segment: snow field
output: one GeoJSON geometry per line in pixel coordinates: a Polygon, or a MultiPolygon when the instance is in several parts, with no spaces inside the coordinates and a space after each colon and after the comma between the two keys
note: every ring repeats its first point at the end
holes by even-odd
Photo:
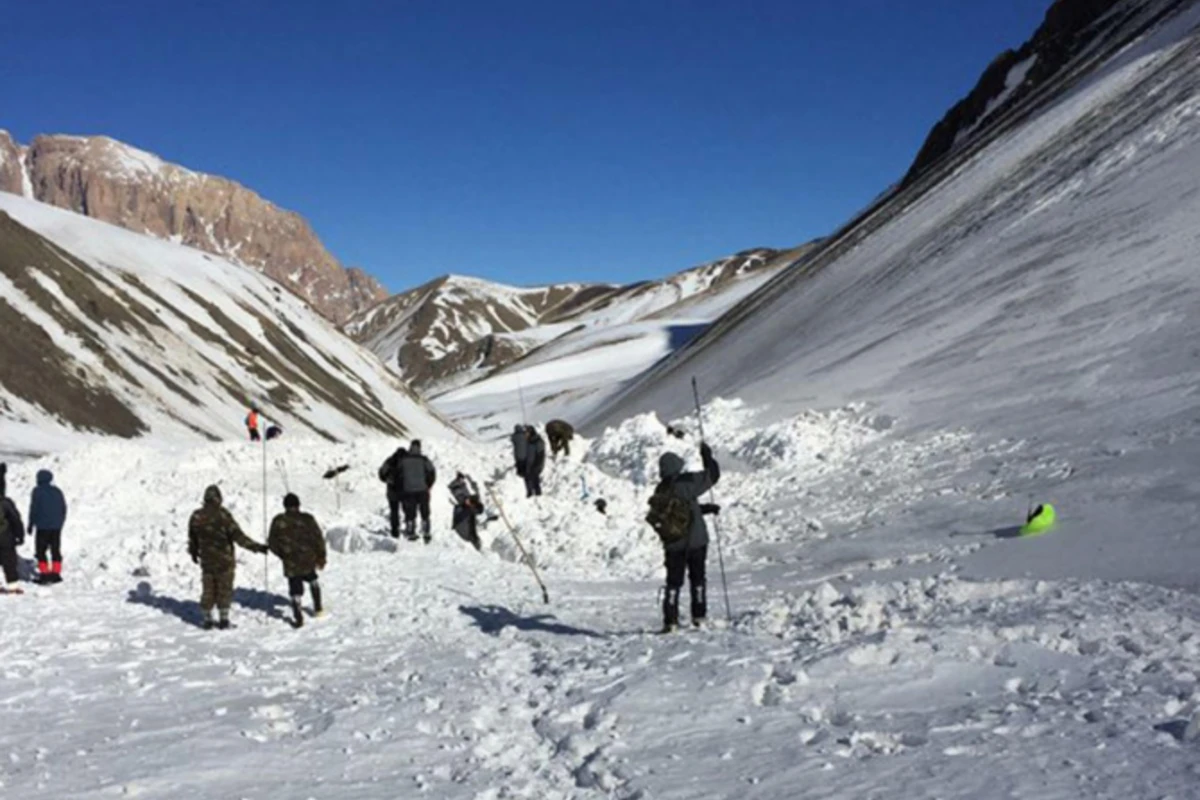
{"type": "Polygon", "coordinates": [[[0,636],[0,788],[21,797],[461,797],[465,798],[872,797],[1187,797],[1196,779],[1198,611],[1196,598],[1162,588],[1096,581],[966,580],[966,557],[998,548],[1038,548],[1045,542],[926,531],[910,509],[994,513],[1011,503],[997,484],[950,479],[961,472],[1015,483],[1047,466],[1023,442],[988,442],[965,430],[902,438],[898,422],[860,406],[805,413],[761,426],[758,409],[719,399],[706,406],[706,430],[726,473],[717,488],[735,624],[726,625],[715,556],[710,556],[710,629],[657,637],[661,550],[642,517],[659,452],[674,448],[696,465],[694,420],[677,420],[681,441],[650,415],[631,419],[547,466],[546,497],[529,501],[509,468],[507,446],[424,440],[438,468],[432,545],[387,540],[383,490],[374,470],[399,442],[372,439],[338,445],[284,438],[266,452],[272,515],[287,487],[324,523],[333,548],[322,582],[331,615],[293,631],[278,563],[240,552],[233,632],[198,629],[199,572],[186,557],[186,520],[206,484],[220,481],[229,506],[251,536],[261,540],[262,449],[247,442],[160,449],[139,443],[96,444],[10,469],[9,490],[22,498],[39,466],[53,468],[73,505],[66,536],[66,583],[7,598],[0,636]],[[445,489],[457,467],[493,486],[550,587],[547,607],[498,520],[484,527],[482,556],[451,534],[445,489]],[[325,469],[350,465],[337,482],[321,479],[325,469]],[[598,495],[610,501],[607,518],[590,505],[598,495]]]}

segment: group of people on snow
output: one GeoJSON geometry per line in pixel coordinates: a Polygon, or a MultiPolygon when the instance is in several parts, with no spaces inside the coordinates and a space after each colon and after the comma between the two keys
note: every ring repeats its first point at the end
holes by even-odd
{"type": "MultiPolygon", "coordinates": [[[[235,547],[241,547],[255,553],[272,553],[282,561],[295,627],[305,624],[302,603],[307,585],[316,617],[324,614],[319,574],[326,566],[327,552],[323,532],[313,516],[302,511],[299,497],[290,492],[283,498],[283,511],[271,521],[266,545],[255,541],[245,534],[223,503],[221,490],[213,484],[204,491],[202,506],[191,515],[188,526],[188,553],[202,571],[201,611],[203,628],[229,628],[236,567],[235,547]]],[[[699,627],[707,616],[706,565],[709,540],[705,516],[719,514],[720,506],[700,501],[720,479],[721,471],[709,445],[700,443],[702,471],[684,472],[684,458],[670,451],[659,458],[660,479],[648,503],[650,508],[645,518],[658,535],[663,546],[666,578],[662,608],[664,632],[679,626],[682,588],[686,578],[690,591],[690,619],[699,627]]],[[[67,514],[67,501],[48,470],[39,471],[31,497],[27,529],[13,501],[7,495],[7,466],[0,463],[0,560],[7,593],[20,593],[17,549],[23,544],[26,532],[35,533],[39,581],[50,583],[62,580],[61,537],[67,514]]],[[[421,537],[427,545],[432,539],[430,498],[438,473],[417,439],[391,454],[378,469],[378,477],[386,486],[391,538],[400,538],[400,514],[403,510],[405,538],[416,542],[418,517],[421,537]]],[[[546,459],[545,441],[533,425],[516,425],[511,438],[514,467],[530,498],[540,496],[546,459]]],[[[477,522],[485,510],[477,483],[460,470],[448,487],[454,501],[451,529],[477,550],[482,549],[477,522]]],[[[575,430],[563,420],[553,420],[545,425],[553,456],[569,454],[575,430]]],[[[258,408],[253,406],[246,422],[252,441],[260,441],[258,408]]],[[[604,515],[608,506],[600,499],[595,506],[604,515]]]]}
{"type": "Polygon", "coordinates": [[[35,535],[35,551],[37,562],[37,581],[41,583],[57,583],[62,581],[62,533],[67,517],[67,503],[61,490],[54,485],[52,472],[43,469],[37,473],[35,487],[31,492],[27,527],[22,519],[15,503],[7,494],[7,464],[0,463],[0,569],[3,573],[4,583],[0,593],[17,594],[23,593],[19,580],[19,549],[23,544],[27,533],[35,535]]]}

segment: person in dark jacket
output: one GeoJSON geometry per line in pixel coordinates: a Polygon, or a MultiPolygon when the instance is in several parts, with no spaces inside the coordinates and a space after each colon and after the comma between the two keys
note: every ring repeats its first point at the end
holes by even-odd
{"type": "Polygon", "coordinates": [[[684,472],[684,461],[678,454],[667,452],[659,458],[660,481],[669,485],[674,494],[688,503],[691,510],[689,531],[687,536],[665,547],[666,589],[663,604],[664,631],[674,630],[678,626],[680,594],[686,572],[691,594],[691,616],[693,625],[699,626],[706,616],[706,558],[709,539],[704,513],[716,513],[720,510],[716,506],[700,503],[700,498],[720,480],[720,469],[708,444],[702,443],[700,449],[703,465],[702,472],[684,472]]]}
{"type": "Polygon", "coordinates": [[[400,474],[400,499],[405,518],[405,535],[410,540],[416,540],[415,524],[418,510],[421,518],[422,538],[427,545],[431,540],[430,505],[430,491],[436,483],[436,469],[430,460],[423,455],[421,441],[413,440],[406,455],[399,460],[397,467],[400,474]]]}
{"type": "Polygon", "coordinates": [[[7,464],[0,461],[0,497],[7,497],[6,482],[7,464]]]}
{"type": "Polygon", "coordinates": [[[523,473],[528,497],[542,496],[541,476],[544,469],[546,452],[545,443],[543,439],[533,426],[526,426],[526,448],[523,473]]]}
{"type": "Polygon", "coordinates": [[[301,605],[305,583],[309,586],[313,602],[314,616],[323,617],[322,597],[317,572],[325,568],[327,556],[326,543],[320,527],[312,516],[300,510],[300,500],[295,494],[289,493],[283,498],[284,513],[276,516],[271,523],[267,546],[282,561],[285,575],[287,579],[294,617],[293,624],[296,628],[302,627],[304,622],[301,605]]]}
{"type": "Polygon", "coordinates": [[[550,443],[552,456],[556,457],[562,451],[566,457],[570,455],[570,443],[574,435],[574,428],[565,421],[556,419],[546,423],[546,437],[550,443]]]}
{"type": "Polygon", "coordinates": [[[28,520],[28,532],[34,533],[39,575],[39,582],[56,583],[61,581],[62,566],[61,535],[67,516],[67,505],[63,494],[59,488],[53,485],[53,474],[47,470],[40,470],[36,477],[37,487],[32,491],[28,520]]]}
{"type": "Polygon", "coordinates": [[[401,473],[399,469],[399,463],[407,454],[407,448],[400,447],[380,466],[378,475],[381,481],[387,484],[387,499],[389,507],[390,532],[393,539],[398,539],[400,534],[399,522],[401,499],[401,473]]]}
{"type": "Polygon", "coordinates": [[[0,568],[3,572],[4,585],[0,587],[0,593],[11,594],[22,594],[23,592],[19,584],[19,561],[17,550],[24,542],[25,528],[15,503],[6,496],[0,496],[0,568]]]}
{"type": "Polygon", "coordinates": [[[459,536],[480,552],[482,546],[478,534],[478,516],[483,510],[483,506],[477,485],[469,475],[458,471],[455,478],[449,485],[449,489],[455,501],[455,506],[452,521],[452,527],[459,536]]]}
{"type": "Polygon", "coordinates": [[[203,626],[207,631],[215,627],[211,616],[214,606],[219,609],[220,621],[215,625],[222,630],[230,628],[229,614],[232,601],[236,566],[235,545],[257,553],[268,553],[267,546],[256,542],[246,536],[232,515],[223,505],[222,493],[216,485],[206,488],[203,497],[203,506],[192,514],[189,520],[188,541],[188,554],[202,569],[202,591],[200,603],[204,619],[203,626]]]}
{"type": "Polygon", "coordinates": [[[528,437],[524,425],[515,425],[511,438],[515,468],[518,476],[525,478],[525,466],[526,462],[528,437]]]}

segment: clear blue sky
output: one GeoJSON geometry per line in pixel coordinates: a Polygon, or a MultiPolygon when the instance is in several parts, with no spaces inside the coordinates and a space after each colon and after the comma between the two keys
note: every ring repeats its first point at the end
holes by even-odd
{"type": "Polygon", "coordinates": [[[12,4],[4,10],[1,124],[24,142],[37,133],[105,133],[188,166],[230,177],[308,218],[331,251],[347,265],[362,265],[396,291],[449,271],[518,283],[576,280],[633,280],[660,275],[751,246],[788,246],[828,232],[904,173],[931,125],[968,90],[994,55],[1030,36],[1050,0],[556,0],[421,0],[317,2],[109,2],[58,0],[12,4]]]}

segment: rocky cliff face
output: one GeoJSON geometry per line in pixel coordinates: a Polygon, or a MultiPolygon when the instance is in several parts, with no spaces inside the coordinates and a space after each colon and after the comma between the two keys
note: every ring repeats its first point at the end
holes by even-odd
{"type": "Polygon", "coordinates": [[[1004,51],[989,65],[970,94],[953,106],[931,131],[904,179],[908,185],[935,162],[985,131],[1006,113],[1081,62],[1121,45],[1183,4],[1183,0],[1054,0],[1036,33],[1018,49],[1004,51]]]}
{"type": "Polygon", "coordinates": [[[256,269],[292,290],[326,317],[339,323],[388,295],[384,287],[360,270],[347,270],[327,251],[306,221],[296,213],[279,208],[243,186],[223,178],[193,172],[106,137],[37,136],[28,147],[19,147],[8,134],[0,131],[0,188],[138,232],[181,243],[256,269]]]}

